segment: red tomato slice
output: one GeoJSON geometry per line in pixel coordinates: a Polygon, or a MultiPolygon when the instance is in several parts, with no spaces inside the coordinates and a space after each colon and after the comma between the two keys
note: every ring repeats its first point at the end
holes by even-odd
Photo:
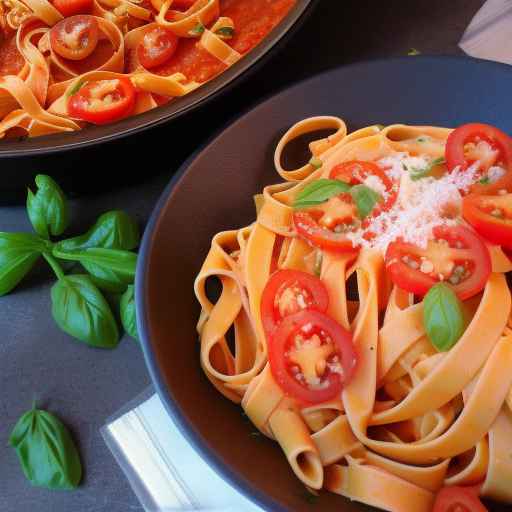
{"type": "Polygon", "coordinates": [[[71,117],[77,118],[95,124],[106,124],[123,118],[127,116],[132,112],[135,102],[135,89],[131,81],[127,78],[124,77],[116,79],[93,81],[87,83],[68,99],[68,111],[71,117]]]}
{"type": "Polygon", "coordinates": [[[179,39],[174,33],[169,30],[162,27],[157,27],[146,33],[137,48],[137,55],[140,62],[145,68],[150,69],[159,66],[171,58],[174,54],[177,48],[179,39]]]}
{"type": "Polygon", "coordinates": [[[433,512],[487,512],[488,510],[481,502],[472,487],[462,487],[455,486],[451,487],[443,487],[438,493],[434,505],[433,512]]]}
{"type": "Polygon", "coordinates": [[[478,233],[493,243],[504,247],[510,250],[512,249],[512,194],[491,196],[470,194],[463,199],[462,213],[464,218],[469,222],[478,233]]]}
{"type": "Polygon", "coordinates": [[[484,288],[491,271],[491,261],[488,249],[478,235],[471,230],[462,226],[447,227],[443,226],[438,226],[433,230],[434,240],[430,241],[426,249],[420,248],[412,244],[396,241],[389,245],[386,254],[386,266],[393,282],[399,287],[420,296],[424,296],[433,285],[442,280],[451,286],[461,300],[467,299],[478,293],[484,288]]]}
{"type": "Polygon", "coordinates": [[[269,340],[269,360],[272,373],[276,381],[287,394],[303,403],[310,404],[323,402],[339,396],[343,386],[350,381],[357,363],[357,356],[352,341],[352,335],[327,315],[313,310],[303,310],[284,318],[269,340]]]}
{"type": "Polygon", "coordinates": [[[327,311],[329,300],[327,290],[319,278],[301,271],[287,269],[279,270],[272,275],[266,285],[261,298],[261,314],[263,327],[267,336],[271,335],[279,324],[285,317],[305,309],[313,309],[322,312],[327,311]]]}
{"type": "Polygon", "coordinates": [[[353,185],[361,184],[368,178],[372,176],[376,177],[385,188],[386,194],[385,200],[375,207],[370,215],[377,216],[380,212],[389,210],[395,202],[398,194],[398,188],[394,189],[393,183],[381,168],[376,164],[372,162],[366,161],[353,160],[342,163],[333,167],[329,175],[330,179],[339,179],[353,185]]]}
{"type": "Polygon", "coordinates": [[[476,160],[481,160],[483,173],[493,165],[498,164],[508,170],[505,175],[492,184],[475,184],[472,188],[473,192],[492,194],[501,189],[511,190],[512,184],[512,139],[504,132],[493,126],[480,123],[470,123],[461,126],[454,130],[448,137],[445,152],[445,157],[448,170],[452,170],[459,165],[463,170],[476,160]]]}
{"type": "Polygon", "coordinates": [[[57,54],[66,59],[77,61],[82,60],[92,54],[98,45],[99,33],[99,26],[95,17],[87,15],[77,15],[63,20],[53,26],[50,32],[50,40],[52,48],[57,54]]]}
{"type": "Polygon", "coordinates": [[[92,9],[93,4],[93,0],[53,0],[52,2],[54,6],[64,17],[68,17],[73,16],[79,14],[83,14],[90,13],[92,9]]]}

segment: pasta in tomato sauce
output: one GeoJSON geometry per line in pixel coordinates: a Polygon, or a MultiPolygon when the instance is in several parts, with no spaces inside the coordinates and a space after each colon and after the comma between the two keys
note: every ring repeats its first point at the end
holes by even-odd
{"type": "Polygon", "coordinates": [[[341,118],[325,116],[302,120],[290,128],[276,145],[275,168],[284,182],[266,187],[256,198],[257,216],[252,225],[216,234],[194,286],[201,309],[198,325],[201,365],[210,382],[227,398],[240,405],[259,431],[280,445],[294,473],[313,493],[323,489],[391,512],[447,511],[456,506],[485,511],[477,496],[512,503],[512,340],[511,293],[505,276],[512,268],[508,254],[512,248],[512,139],[496,127],[475,123],[455,128],[398,125],[365,127],[349,134],[341,118]],[[281,155],[291,140],[321,130],[332,130],[332,135],[310,143],[311,159],[298,169],[284,169],[281,155]],[[206,294],[206,282],[215,277],[223,287],[215,302],[206,294]],[[234,328],[234,345],[228,344],[228,332],[234,328]]]}
{"type": "Polygon", "coordinates": [[[106,124],[150,110],[189,93],[233,65],[263,40],[294,6],[296,0],[1,0],[0,5],[0,138],[39,135],[80,130],[90,124],[106,124]]]}

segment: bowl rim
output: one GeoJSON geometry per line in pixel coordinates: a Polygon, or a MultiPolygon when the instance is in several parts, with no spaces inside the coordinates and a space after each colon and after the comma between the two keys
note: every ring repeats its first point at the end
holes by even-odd
{"type": "MultiPolygon", "coordinates": [[[[305,84],[322,78],[341,69],[364,67],[375,63],[414,62],[409,55],[399,57],[382,57],[360,61],[331,68],[281,88],[252,103],[249,107],[226,122],[187,158],[172,177],[157,201],[144,231],[140,247],[135,280],[135,297],[138,331],[146,365],[152,382],[170,418],[187,441],[206,463],[229,485],[251,502],[266,510],[274,512],[291,512],[288,508],[284,507],[269,496],[253,486],[222,461],[220,457],[183,413],[179,402],[175,399],[171,389],[164,387],[159,365],[149,334],[149,322],[146,297],[148,292],[148,267],[153,247],[157,239],[156,235],[164,212],[171,201],[176,188],[194,161],[223,135],[225,131],[254,110],[261,107],[290,90],[300,88],[305,84]]],[[[454,61],[471,63],[505,69],[512,75],[512,70],[509,65],[484,59],[475,58],[465,55],[442,55],[426,54],[413,57],[417,60],[430,61],[454,61]]]]}
{"type": "Polygon", "coordinates": [[[254,48],[239,61],[214,78],[195,90],[171,103],[108,125],[98,126],[90,126],[83,130],[46,135],[22,140],[0,141],[0,160],[4,158],[19,158],[34,155],[44,155],[67,152],[121,139],[176,120],[224,94],[248,77],[267,61],[271,56],[285,45],[306,20],[320,0],[296,0],[296,4],[283,20],[254,48]]]}

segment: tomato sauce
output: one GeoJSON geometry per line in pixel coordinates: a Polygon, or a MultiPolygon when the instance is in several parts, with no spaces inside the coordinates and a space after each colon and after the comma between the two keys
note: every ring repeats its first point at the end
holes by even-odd
{"type": "Polygon", "coordinates": [[[16,45],[16,37],[14,36],[9,39],[5,40],[0,43],[0,76],[11,75],[17,75],[23,68],[25,61],[23,57],[19,52],[16,45]]]}
{"type": "MultiPolygon", "coordinates": [[[[286,15],[294,4],[296,0],[221,0],[221,16],[226,16],[232,18],[235,26],[235,36],[226,42],[241,54],[247,53],[260,43],[268,34],[286,15]]],[[[225,70],[227,66],[221,62],[207,51],[200,47],[196,39],[181,39],[178,48],[172,59],[151,71],[157,74],[167,76],[177,72],[182,72],[190,81],[205,82],[225,70]]]]}

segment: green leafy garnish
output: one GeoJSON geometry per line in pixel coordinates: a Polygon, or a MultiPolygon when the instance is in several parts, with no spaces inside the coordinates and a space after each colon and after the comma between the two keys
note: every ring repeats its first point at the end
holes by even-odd
{"type": "Polygon", "coordinates": [[[27,233],[14,233],[0,232],[0,296],[4,295],[13,290],[34,265],[44,251],[49,249],[49,242],[35,235],[27,233]]]}
{"type": "Polygon", "coordinates": [[[78,451],[65,425],[54,415],[46,411],[34,407],[18,420],[9,437],[9,444],[14,447],[21,465],[23,472],[32,485],[52,489],[73,489],[78,486],[82,477],[82,468],[78,451]]]}
{"type": "Polygon", "coordinates": [[[234,29],[233,27],[225,26],[226,27],[221,27],[215,31],[215,34],[222,38],[223,39],[229,39],[233,37],[234,33],[234,29]]]}
{"type": "Polygon", "coordinates": [[[450,350],[456,343],[462,335],[465,327],[464,322],[464,317],[460,301],[454,291],[446,283],[438,283],[431,288],[425,296],[423,302],[423,321],[427,336],[431,343],[437,350],[442,352],[450,350]]]}
{"type": "Polygon", "coordinates": [[[67,96],[69,97],[77,93],[81,88],[87,84],[87,81],[80,81],[80,80],[68,91],[67,96]]]}
{"type": "Polygon", "coordinates": [[[416,56],[421,54],[421,52],[415,48],[410,48],[407,54],[409,56],[416,56]]]}
{"type": "Polygon", "coordinates": [[[62,190],[56,182],[48,176],[44,175],[39,175],[34,179],[39,190],[34,194],[29,188],[27,199],[27,210],[29,218],[35,231],[43,238],[49,239],[51,235],[58,236],[62,234],[69,225],[69,209],[67,200],[62,190]]]}
{"type": "Polygon", "coordinates": [[[422,178],[429,176],[432,170],[435,166],[441,165],[445,163],[445,157],[440,157],[433,160],[424,168],[418,169],[420,168],[410,168],[410,174],[411,180],[416,181],[422,178]]]}
{"type": "Polygon", "coordinates": [[[315,169],[318,169],[322,167],[323,163],[318,157],[312,157],[309,162],[315,169]]]}
{"type": "Polygon", "coordinates": [[[320,179],[307,185],[297,196],[293,204],[293,208],[298,209],[305,208],[323,203],[332,197],[349,191],[351,187],[346,183],[339,180],[324,179],[320,179]]]}
{"type": "Polygon", "coordinates": [[[134,285],[129,285],[125,293],[122,295],[120,305],[120,314],[123,327],[126,333],[137,341],[139,340],[137,328],[136,314],[136,310],[134,298],[134,285]]]}
{"type": "Polygon", "coordinates": [[[490,180],[489,176],[483,176],[478,182],[478,183],[483,184],[490,184],[491,180],[490,180]]]}
{"type": "Polygon", "coordinates": [[[99,290],[87,275],[68,275],[58,280],[51,290],[52,308],[53,318],[62,330],[79,340],[91,346],[102,348],[113,348],[118,345],[119,337],[118,328],[110,307],[99,290]]]}
{"type": "Polygon", "coordinates": [[[359,218],[362,219],[366,218],[371,212],[376,204],[381,198],[379,194],[372,189],[363,184],[353,186],[350,190],[350,193],[356,205],[358,213],[359,218]]]}
{"type": "Polygon", "coordinates": [[[194,36],[198,36],[205,32],[205,27],[202,23],[198,23],[196,26],[189,31],[189,35],[194,36]]]}

